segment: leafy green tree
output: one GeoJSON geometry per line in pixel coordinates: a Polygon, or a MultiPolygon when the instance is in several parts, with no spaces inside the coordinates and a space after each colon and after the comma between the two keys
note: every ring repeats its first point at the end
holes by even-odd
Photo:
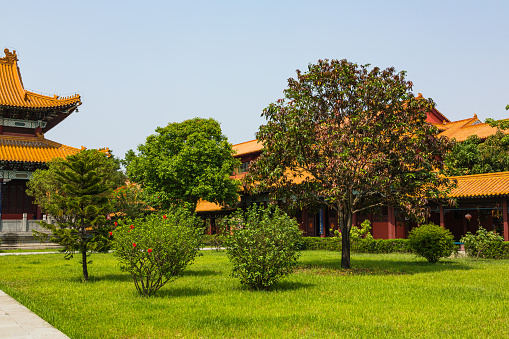
{"type": "Polygon", "coordinates": [[[117,188],[113,193],[112,197],[114,205],[112,210],[115,211],[112,219],[127,218],[134,219],[153,212],[153,208],[145,202],[146,198],[143,191],[139,185],[131,182],[127,182],[122,186],[117,188]]]}
{"type": "Polygon", "coordinates": [[[219,123],[213,119],[194,118],[180,123],[171,123],[164,127],[158,127],[155,134],[149,136],[144,144],[138,146],[138,155],[131,150],[126,154],[125,163],[127,174],[130,180],[140,184],[149,196],[149,204],[155,208],[161,208],[166,209],[173,205],[180,204],[187,204],[193,210],[200,199],[220,204],[232,205],[236,203],[238,198],[238,183],[229,178],[239,163],[233,156],[234,152],[231,145],[221,131],[219,123]]]}
{"type": "MultiPolygon", "coordinates": [[[[121,181],[122,177],[119,171],[119,164],[108,154],[94,150],[84,150],[69,156],[65,159],[56,158],[48,163],[48,169],[35,171],[33,177],[28,183],[27,193],[35,198],[35,202],[40,205],[43,211],[56,219],[56,225],[41,221],[41,226],[51,231],[50,240],[63,246],[63,250],[66,254],[66,259],[71,259],[76,251],[80,252],[84,281],[88,280],[87,256],[89,251],[100,251],[105,249],[109,246],[108,233],[110,229],[106,221],[106,216],[111,210],[111,202],[110,197],[113,189],[117,187],[121,181]]],[[[48,238],[47,233],[36,232],[39,237],[48,238]]]]}
{"type": "Polygon", "coordinates": [[[485,139],[481,139],[475,135],[471,136],[465,141],[457,143],[451,151],[445,156],[446,171],[445,173],[450,176],[457,175],[466,175],[509,171],[509,136],[499,129],[495,134],[490,136],[485,139]]]}
{"type": "Polygon", "coordinates": [[[342,234],[342,268],[350,268],[350,234],[353,214],[383,204],[402,208],[410,215],[421,217],[425,214],[425,207],[429,199],[445,198],[449,183],[448,179],[438,174],[443,168],[442,157],[450,147],[450,142],[444,138],[438,137],[438,130],[426,122],[426,114],[433,106],[432,100],[414,96],[411,91],[412,83],[405,80],[405,72],[396,73],[393,67],[381,71],[378,67],[368,70],[369,65],[359,65],[343,60],[321,60],[316,64],[310,64],[306,73],[297,70],[297,79],[288,79],[288,87],[284,92],[285,98],[269,105],[261,114],[268,120],[267,124],[260,127],[257,137],[264,145],[263,153],[252,166],[247,179],[254,192],[269,191],[273,197],[294,205],[304,205],[313,202],[327,206],[337,211],[339,228],[342,234]]]}

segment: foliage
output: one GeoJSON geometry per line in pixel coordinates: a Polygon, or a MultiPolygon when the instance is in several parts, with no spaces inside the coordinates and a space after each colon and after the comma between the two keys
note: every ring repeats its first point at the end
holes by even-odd
{"type": "Polygon", "coordinates": [[[383,204],[401,208],[412,216],[421,217],[425,215],[425,207],[430,199],[445,199],[450,185],[449,180],[439,174],[443,167],[442,157],[451,146],[450,141],[445,138],[438,137],[438,130],[426,122],[427,114],[434,105],[432,100],[414,96],[411,91],[413,84],[405,79],[405,72],[396,73],[394,67],[383,70],[376,67],[370,70],[368,65],[359,65],[343,60],[321,60],[316,64],[309,64],[307,73],[297,72],[297,79],[288,79],[288,87],[284,92],[285,98],[269,105],[262,114],[269,122],[260,128],[257,137],[264,145],[263,154],[252,164],[246,185],[256,192],[269,191],[274,199],[301,206],[311,203],[326,205],[338,212],[338,224],[342,234],[342,267],[350,268],[350,232],[353,214],[383,204]]]}
{"type": "Polygon", "coordinates": [[[414,228],[409,232],[408,241],[408,246],[413,252],[429,261],[429,262],[434,263],[438,262],[440,258],[448,257],[454,252],[454,238],[451,232],[443,227],[430,223],[428,224],[424,224],[414,228]]]}
{"type": "Polygon", "coordinates": [[[57,158],[47,163],[48,169],[35,171],[32,178],[27,185],[27,194],[35,197],[35,202],[40,205],[43,211],[56,219],[56,224],[50,224],[43,221],[39,222],[43,228],[51,231],[52,235],[34,231],[35,235],[62,245],[66,260],[72,258],[76,250],[81,254],[83,279],[88,281],[87,255],[88,251],[103,251],[108,249],[109,243],[107,237],[110,227],[106,221],[105,216],[110,212],[111,204],[109,198],[111,193],[118,185],[122,178],[118,163],[108,154],[94,150],[81,150],[81,151],[64,159],[57,158]]]}
{"type": "Polygon", "coordinates": [[[143,191],[138,184],[127,182],[126,184],[116,189],[113,193],[113,209],[118,219],[119,218],[127,218],[132,219],[143,216],[149,213],[153,210],[145,201],[143,191]]]}
{"type": "Polygon", "coordinates": [[[134,182],[140,184],[150,198],[147,202],[153,207],[166,209],[173,205],[187,204],[191,210],[195,209],[197,202],[201,199],[220,204],[232,205],[237,203],[238,196],[237,191],[239,183],[229,178],[240,162],[233,157],[234,153],[231,145],[221,131],[219,123],[213,119],[194,118],[180,123],[171,123],[164,127],[158,127],[155,134],[149,136],[144,144],[138,146],[138,155],[131,150],[127,154],[124,162],[129,179],[134,182]]]}
{"type": "Polygon", "coordinates": [[[187,211],[177,210],[165,215],[152,214],[144,218],[121,220],[113,233],[115,254],[119,259],[121,270],[129,272],[133,278],[136,289],[143,296],[150,296],[167,283],[182,274],[187,265],[191,263],[198,254],[203,230],[200,226],[202,222],[199,218],[187,211]]]}
{"type": "MultiPolygon", "coordinates": [[[[370,232],[371,228],[371,222],[367,219],[366,219],[358,226],[352,227],[350,231],[350,238],[352,243],[353,243],[361,239],[365,239],[369,240],[374,238],[373,237],[370,232]]],[[[342,237],[342,233],[337,230],[334,232],[336,236],[341,238],[342,237]]]]}
{"type": "Polygon", "coordinates": [[[233,265],[232,276],[239,278],[241,283],[246,285],[255,290],[268,290],[278,281],[292,272],[299,255],[297,247],[301,234],[297,222],[273,204],[266,208],[253,205],[246,211],[237,211],[230,217],[223,220],[223,224],[230,232],[225,234],[224,243],[229,258],[233,265]]]}
{"type": "Polygon", "coordinates": [[[446,156],[445,161],[447,169],[446,174],[450,176],[457,175],[466,175],[509,171],[509,136],[504,133],[500,128],[496,133],[483,140],[475,135],[471,136],[466,140],[456,144],[452,150],[446,156]]]}
{"type": "Polygon", "coordinates": [[[502,258],[504,254],[504,241],[502,236],[493,231],[488,231],[481,226],[480,226],[475,235],[470,232],[466,232],[468,233],[460,239],[460,242],[464,243],[464,246],[466,254],[478,260],[480,258],[502,258]]]}

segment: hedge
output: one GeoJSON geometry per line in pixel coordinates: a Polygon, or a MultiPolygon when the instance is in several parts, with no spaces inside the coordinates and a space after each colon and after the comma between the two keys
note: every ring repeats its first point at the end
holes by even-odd
{"type": "MultiPolygon", "coordinates": [[[[373,239],[369,240],[361,239],[351,243],[351,252],[362,253],[411,253],[410,249],[407,248],[408,239],[373,239]]],[[[302,237],[299,246],[299,250],[320,250],[341,251],[341,238],[337,237],[302,237]]],[[[222,246],[222,240],[220,236],[216,234],[212,235],[205,235],[202,239],[202,245],[205,247],[211,247],[216,248],[222,246]]],[[[509,259],[509,242],[503,242],[502,254],[496,258],[509,259]]]]}
{"type": "MultiPolygon", "coordinates": [[[[360,239],[351,243],[351,251],[359,253],[407,253],[411,251],[407,247],[408,239],[360,239]]],[[[301,240],[300,249],[313,250],[320,250],[341,251],[342,246],[340,237],[302,237],[301,240]]]]}

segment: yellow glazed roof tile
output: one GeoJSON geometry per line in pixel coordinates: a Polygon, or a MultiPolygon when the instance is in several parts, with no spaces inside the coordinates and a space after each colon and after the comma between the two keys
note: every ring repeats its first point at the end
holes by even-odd
{"type": "Polygon", "coordinates": [[[234,145],[233,144],[233,148],[236,152],[236,156],[257,152],[262,150],[263,146],[262,143],[255,139],[256,140],[253,140],[234,145]]]}
{"type": "Polygon", "coordinates": [[[45,139],[42,135],[36,137],[0,135],[0,161],[34,162],[43,163],[47,162],[55,158],[64,158],[81,150],[45,139]]]}
{"type": "Polygon", "coordinates": [[[454,179],[457,180],[457,187],[453,189],[449,195],[452,198],[472,198],[479,197],[500,196],[509,195],[509,172],[500,172],[496,173],[492,173],[472,175],[451,177],[450,179],[454,179]]]}
{"type": "Polygon", "coordinates": [[[77,106],[81,104],[80,96],[78,94],[61,98],[56,95],[52,97],[32,92],[25,90],[22,81],[17,62],[18,61],[16,51],[11,52],[7,49],[4,49],[5,57],[0,59],[0,106],[5,106],[29,108],[51,108],[77,106]]]}

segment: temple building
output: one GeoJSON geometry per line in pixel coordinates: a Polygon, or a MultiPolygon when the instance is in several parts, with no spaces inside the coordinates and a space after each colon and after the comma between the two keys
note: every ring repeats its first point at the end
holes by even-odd
{"type": "MultiPolygon", "coordinates": [[[[452,190],[449,197],[457,200],[457,206],[444,206],[430,205],[430,214],[429,221],[447,228],[451,231],[457,241],[468,232],[475,233],[480,226],[490,231],[494,230],[503,236],[505,240],[509,242],[509,225],[508,208],[509,188],[509,172],[499,172],[486,174],[452,177],[457,183],[457,187],[452,190]]],[[[397,209],[391,206],[382,206],[378,211],[361,214],[353,214],[353,225],[358,225],[366,219],[370,220],[372,227],[371,232],[374,238],[385,239],[404,238],[408,237],[408,233],[415,224],[399,216],[397,209]]],[[[475,135],[482,140],[496,133],[497,129],[479,120],[475,114],[472,118],[452,122],[437,110],[432,108],[427,117],[427,122],[436,126],[441,135],[459,142],[464,141],[470,136],[475,135]]],[[[337,216],[335,210],[324,208],[317,210],[310,210],[305,208],[294,215],[304,236],[332,236],[337,228],[337,216]]],[[[242,163],[241,168],[231,177],[235,179],[241,179],[245,176],[250,162],[254,160],[261,154],[263,145],[256,140],[233,145],[237,157],[242,163]]],[[[225,208],[218,205],[204,201],[199,201],[196,211],[205,220],[209,234],[215,233],[217,220],[232,212],[234,208],[225,208]]],[[[236,208],[245,208],[253,203],[264,204],[270,201],[268,195],[262,194],[250,196],[241,192],[241,199],[236,208]]]]}
{"type": "Polygon", "coordinates": [[[35,219],[42,219],[41,209],[33,203],[33,198],[26,194],[26,184],[36,169],[44,168],[46,163],[52,159],[58,157],[64,158],[81,150],[45,139],[44,134],[66,118],[81,105],[81,98],[78,94],[67,97],[48,96],[25,90],[18,65],[17,52],[4,49],[5,57],[0,58],[0,185],[1,189],[0,218],[2,222],[0,226],[0,232],[9,231],[9,224],[14,225],[10,220],[23,220],[22,228],[12,226],[12,231],[29,231],[28,221],[35,219]]]}

